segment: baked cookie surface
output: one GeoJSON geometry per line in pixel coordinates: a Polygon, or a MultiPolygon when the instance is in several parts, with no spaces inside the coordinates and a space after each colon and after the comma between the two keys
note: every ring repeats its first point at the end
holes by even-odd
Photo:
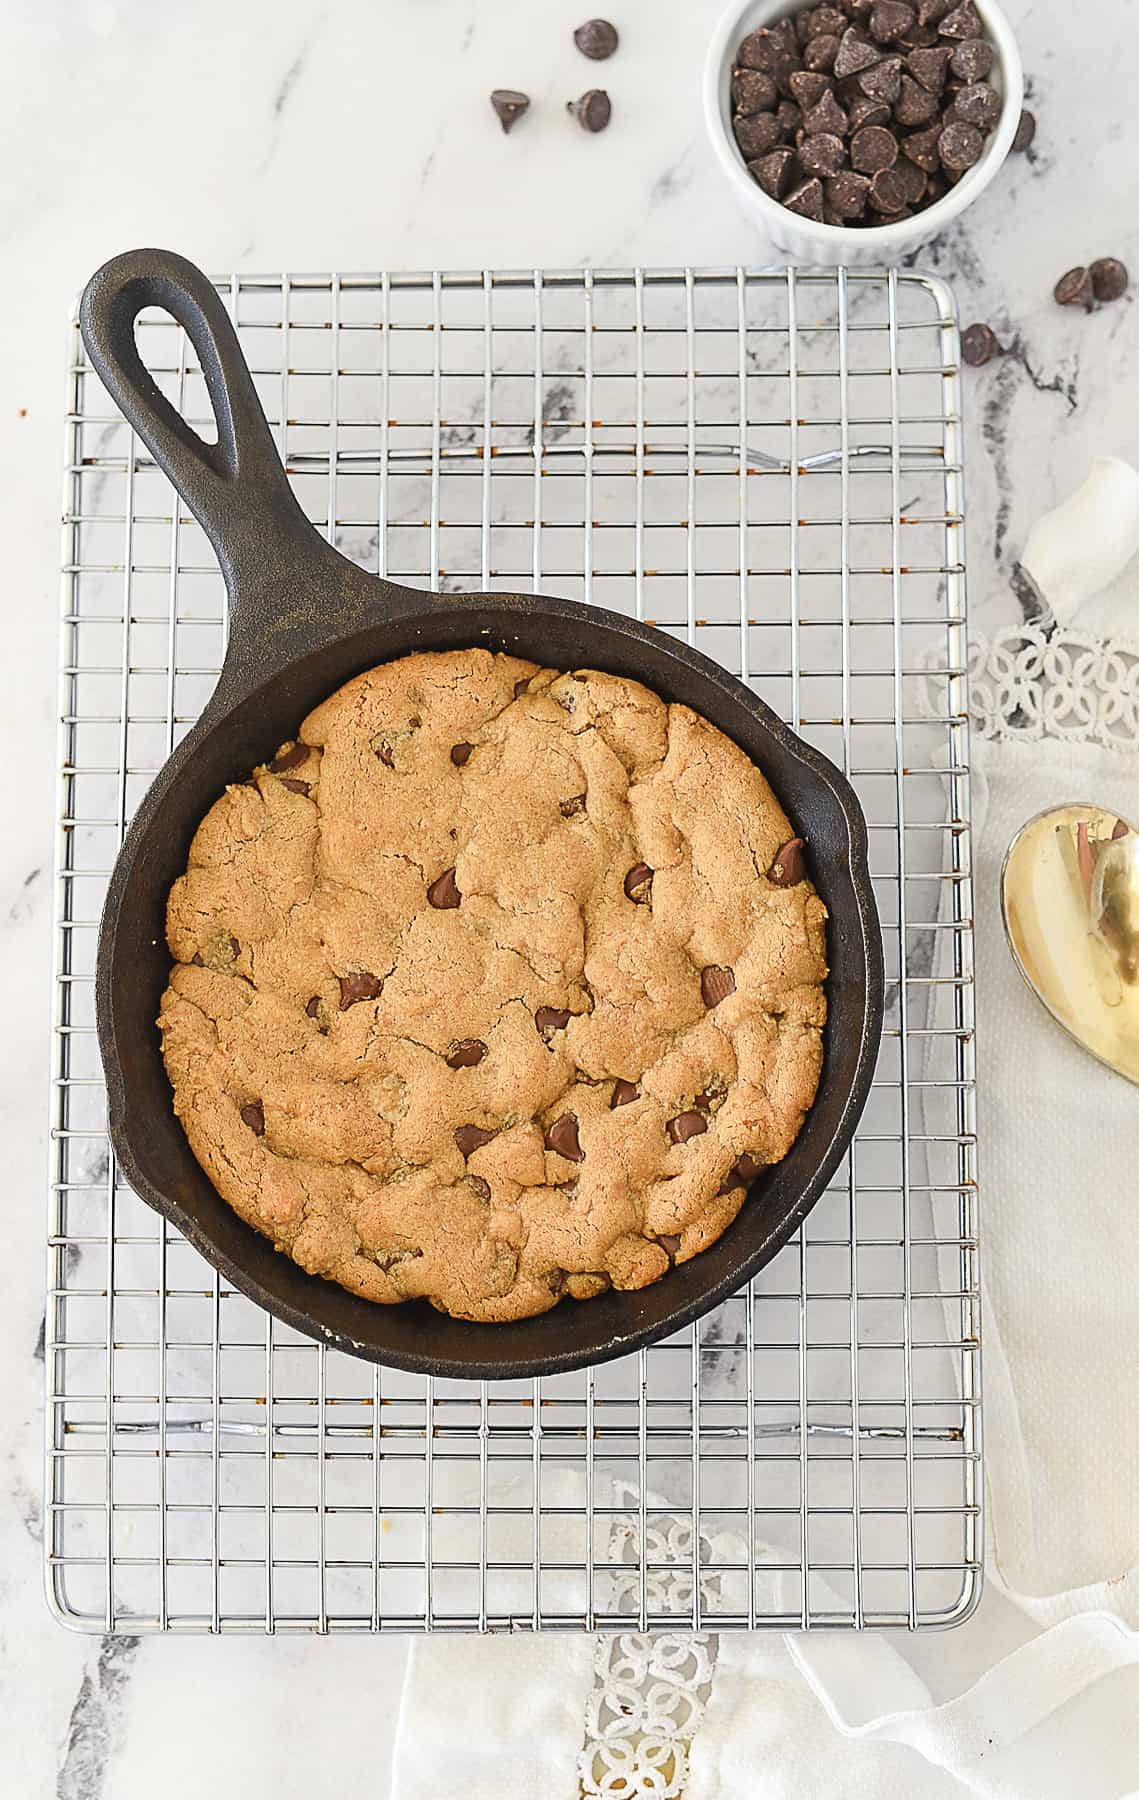
{"type": "Polygon", "coordinates": [[[562,1299],[646,1285],[714,1242],[737,1215],[753,1175],[788,1152],[818,1087],[825,1008],[825,908],[803,873],[802,849],[761,771],[711,723],[632,681],[592,671],[563,673],[483,650],[415,654],[361,674],[308,714],[296,739],[217,801],[202,821],[168,902],[167,937],[174,964],[158,1018],[175,1108],[196,1157],[225,1201],[302,1267],[379,1303],[422,1297],[457,1317],[497,1322],[542,1312],[562,1299]]]}

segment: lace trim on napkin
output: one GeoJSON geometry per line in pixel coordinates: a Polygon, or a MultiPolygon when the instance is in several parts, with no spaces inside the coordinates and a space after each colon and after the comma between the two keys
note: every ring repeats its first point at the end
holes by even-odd
{"type": "MultiPolygon", "coordinates": [[[[1010,742],[1050,738],[1088,742],[1124,752],[1139,751],[1139,644],[1120,638],[1104,639],[1069,627],[1022,625],[1004,628],[989,638],[971,633],[967,658],[971,719],[974,730],[987,739],[1010,742]]],[[[926,696],[935,707],[945,688],[932,673],[926,680],[926,696]]]]}

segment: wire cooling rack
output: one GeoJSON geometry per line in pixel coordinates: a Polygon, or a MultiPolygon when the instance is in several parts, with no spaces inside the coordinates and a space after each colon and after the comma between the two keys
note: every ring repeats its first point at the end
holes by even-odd
{"type": "MultiPolygon", "coordinates": [[[[937,280],[910,273],[683,271],[235,277],[221,284],[301,502],[349,557],[403,582],[453,589],[543,590],[634,613],[719,659],[851,774],[866,811],[888,977],[886,1026],[875,1085],[852,1149],[807,1224],[745,1292],[667,1342],[601,1369],[532,1382],[435,1382],[370,1366],[302,1339],[232,1290],[121,1182],[109,1151],[91,1002],[96,927],[109,867],[140,794],[211,693],[225,642],[224,590],[208,544],[113,408],[73,335],[64,505],[60,841],[47,1327],[46,1555],[50,1604],[66,1624],[100,1632],[950,1625],[968,1615],[980,1589],[979,1363],[961,437],[956,328],[950,294],[937,280]]],[[[172,320],[146,315],[139,343],[166,394],[210,435],[204,380],[172,320]]]]}

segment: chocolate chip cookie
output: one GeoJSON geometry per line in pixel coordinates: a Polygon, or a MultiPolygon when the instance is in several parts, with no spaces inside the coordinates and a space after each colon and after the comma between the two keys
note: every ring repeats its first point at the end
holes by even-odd
{"type": "Polygon", "coordinates": [[[176,1109],[196,1157],[226,1202],[302,1267],[381,1304],[419,1297],[466,1319],[503,1322],[616,1288],[640,1288],[713,1243],[737,1215],[753,1176],[788,1152],[817,1090],[825,1009],[825,910],[807,877],[803,850],[760,770],[709,722],[632,681],[589,670],[564,673],[482,650],[411,655],[358,676],[316,708],[274,758],[225,792],[202,821],[168,903],[167,936],[174,963],[158,1021],[176,1109]]]}

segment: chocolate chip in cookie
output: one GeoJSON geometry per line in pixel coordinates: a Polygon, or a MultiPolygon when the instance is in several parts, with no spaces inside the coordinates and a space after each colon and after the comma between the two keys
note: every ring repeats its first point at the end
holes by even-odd
{"type": "Polygon", "coordinates": [[[478,1149],[491,1142],[498,1134],[498,1128],[485,1128],[469,1123],[456,1128],[453,1133],[455,1144],[465,1159],[478,1149]]]}
{"type": "Polygon", "coordinates": [[[453,1043],[445,1060],[448,1066],[454,1070],[477,1066],[487,1054],[487,1044],[479,1039],[464,1039],[453,1043]]]}
{"type": "Polygon", "coordinates": [[[240,1116],[244,1124],[250,1128],[257,1137],[263,1136],[265,1131],[265,1122],[263,1106],[260,1100],[243,1105],[240,1111],[240,1116]]]}
{"type": "Polygon", "coordinates": [[[654,871],[645,862],[637,862],[626,874],[624,882],[624,892],[627,898],[638,904],[649,904],[654,871]]]}
{"type": "Polygon", "coordinates": [[[451,750],[450,757],[453,764],[457,767],[465,766],[474,748],[473,744],[466,742],[454,744],[451,750]]]}
{"type": "Polygon", "coordinates": [[[666,1130],[671,1141],[675,1144],[683,1144],[693,1137],[705,1133],[709,1127],[706,1115],[700,1110],[694,1109],[683,1112],[667,1121],[666,1130]]]}
{"type": "Polygon", "coordinates": [[[270,772],[278,774],[298,766],[306,760],[309,754],[309,747],[298,741],[281,748],[269,765],[270,772]]]}
{"type": "Polygon", "coordinates": [[[545,1005],[537,1008],[535,1014],[535,1024],[540,1034],[548,1041],[554,1032],[564,1030],[572,1015],[569,1009],[556,1008],[545,1005]]]}
{"type": "Polygon", "coordinates": [[[775,886],[786,887],[795,886],[805,878],[805,861],[804,857],[805,843],[801,837],[794,837],[779,849],[768,871],[768,878],[775,886]]]}
{"type": "Polygon", "coordinates": [[[586,794],[582,793],[563,800],[558,804],[562,816],[568,818],[585,811],[586,807],[586,794]]]}
{"type": "Polygon", "coordinates": [[[339,978],[340,994],[339,1010],[344,1011],[357,1003],[378,998],[382,991],[383,981],[369,971],[352,971],[346,976],[339,978]]]}
{"type": "Polygon", "coordinates": [[[445,871],[427,888],[427,900],[434,909],[443,910],[454,909],[460,906],[462,897],[456,881],[455,870],[453,867],[445,871]]]}
{"type": "Polygon", "coordinates": [[[568,1111],[548,1126],[544,1134],[544,1144],[547,1149],[560,1155],[570,1161],[579,1162],[585,1159],[579,1140],[579,1122],[576,1115],[568,1111]]]}
{"type": "Polygon", "coordinates": [[[639,1090],[636,1084],[623,1078],[618,1078],[615,1082],[610,1102],[610,1111],[630,1103],[639,1097],[639,1090]]]}

